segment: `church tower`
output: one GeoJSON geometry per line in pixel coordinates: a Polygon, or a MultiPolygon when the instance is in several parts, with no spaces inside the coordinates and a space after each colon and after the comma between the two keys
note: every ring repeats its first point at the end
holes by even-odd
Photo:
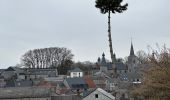
{"type": "Polygon", "coordinates": [[[100,71],[105,72],[107,72],[108,71],[107,64],[105,57],[105,54],[103,52],[101,61],[100,66],[100,71]]]}
{"type": "Polygon", "coordinates": [[[130,52],[130,56],[134,56],[134,51],[132,41],[131,43],[131,47],[130,52]]]}
{"type": "Polygon", "coordinates": [[[130,55],[128,57],[128,72],[135,72],[137,68],[136,69],[138,62],[137,57],[136,57],[134,52],[133,43],[131,42],[130,55]]]}

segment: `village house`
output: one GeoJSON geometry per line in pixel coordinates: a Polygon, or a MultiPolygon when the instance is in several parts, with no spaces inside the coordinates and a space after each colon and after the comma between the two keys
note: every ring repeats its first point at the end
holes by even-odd
{"type": "Polygon", "coordinates": [[[104,90],[100,88],[98,88],[96,89],[90,93],[86,95],[83,99],[84,100],[115,100],[115,97],[109,93],[104,90]]]}
{"type": "Polygon", "coordinates": [[[83,77],[83,71],[79,68],[78,67],[74,68],[74,69],[69,71],[69,75],[71,76],[67,76],[72,78],[77,77],[83,77]]]}

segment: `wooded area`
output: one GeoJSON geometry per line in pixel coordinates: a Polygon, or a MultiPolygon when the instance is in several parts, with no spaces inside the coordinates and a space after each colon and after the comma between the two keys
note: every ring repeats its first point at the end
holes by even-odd
{"type": "Polygon", "coordinates": [[[23,55],[21,59],[22,62],[25,67],[30,68],[50,68],[54,67],[54,68],[66,63],[66,62],[71,61],[72,61],[73,57],[73,53],[72,55],[71,50],[66,49],[68,48],[50,47],[52,48],[46,48],[38,49],[30,50],[23,55]]]}

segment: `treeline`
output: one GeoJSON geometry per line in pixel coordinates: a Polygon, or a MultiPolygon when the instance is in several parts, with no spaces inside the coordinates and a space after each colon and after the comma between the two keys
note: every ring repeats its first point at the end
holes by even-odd
{"type": "Polygon", "coordinates": [[[30,68],[49,68],[54,67],[58,68],[56,67],[66,64],[64,63],[72,62],[73,56],[73,55],[69,49],[65,48],[53,47],[49,47],[51,48],[46,48],[38,49],[30,50],[24,54],[21,58],[22,63],[25,67],[30,68]]]}

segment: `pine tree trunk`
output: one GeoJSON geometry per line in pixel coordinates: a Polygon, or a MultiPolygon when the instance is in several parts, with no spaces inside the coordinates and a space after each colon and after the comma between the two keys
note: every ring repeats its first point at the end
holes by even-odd
{"type": "Polygon", "coordinates": [[[116,62],[114,60],[113,50],[112,45],[111,32],[111,28],[110,17],[111,19],[110,14],[110,10],[108,13],[108,34],[109,42],[110,52],[112,63],[116,62]]]}

